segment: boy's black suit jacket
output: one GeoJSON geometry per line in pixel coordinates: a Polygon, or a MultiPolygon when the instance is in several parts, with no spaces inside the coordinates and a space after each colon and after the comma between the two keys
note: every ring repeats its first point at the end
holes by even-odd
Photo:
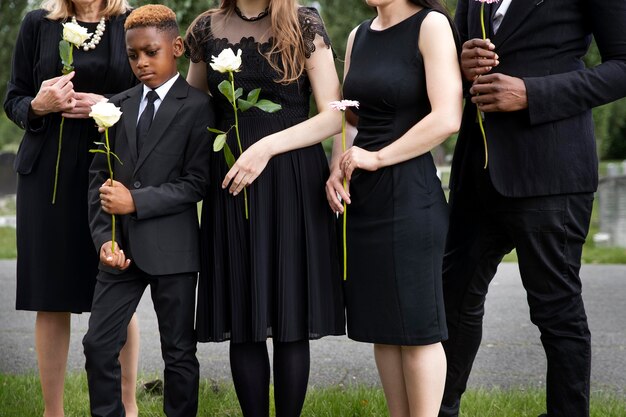
{"type": "MultiPolygon", "coordinates": [[[[204,197],[208,180],[210,151],[212,152],[208,127],[214,124],[213,113],[208,95],[190,86],[180,75],[159,106],[140,154],[137,153],[136,125],[143,88],[142,83],[111,98],[110,102],[121,108],[123,114],[117,124],[109,129],[110,146],[122,162],[114,161],[114,179],[123,183],[131,192],[136,208],[136,213],[117,217],[117,240],[124,251],[141,270],[152,275],[166,275],[199,271],[199,229],[196,203],[204,197]]],[[[90,168],[89,213],[92,238],[97,249],[111,239],[111,216],[100,209],[99,188],[109,177],[105,154],[97,153],[90,168]]],[[[100,269],[114,273],[120,272],[101,265],[100,269]]]]}
{"type": "MultiPolygon", "coordinates": [[[[597,160],[591,108],[626,96],[626,0],[513,0],[496,34],[491,33],[487,35],[495,45],[500,64],[491,71],[522,78],[526,86],[529,106],[527,110],[505,113],[485,113],[485,125],[489,151],[489,175],[499,194],[510,197],[520,197],[596,191],[597,185],[597,160]],[[585,68],[582,60],[594,35],[604,62],[593,68],[585,68]]],[[[451,189],[459,189],[467,180],[466,158],[471,154],[484,163],[482,152],[470,152],[470,147],[476,146],[482,148],[482,138],[476,126],[476,107],[467,97],[463,121],[454,156],[451,189]]],[[[459,0],[455,18],[462,42],[472,38],[481,38],[480,17],[480,2],[473,0],[459,0]]]]}

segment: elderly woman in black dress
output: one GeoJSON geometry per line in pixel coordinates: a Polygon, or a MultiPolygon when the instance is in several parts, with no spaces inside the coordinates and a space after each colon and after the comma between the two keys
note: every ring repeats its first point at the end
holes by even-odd
{"type": "MultiPolygon", "coordinates": [[[[41,9],[30,12],[24,18],[15,47],[11,75],[4,107],[8,117],[25,131],[16,159],[15,168],[18,174],[17,207],[17,309],[36,311],[35,341],[46,416],[62,416],[64,378],[70,339],[70,314],[90,311],[98,262],[97,253],[91,240],[87,217],[88,170],[91,159],[90,149],[99,136],[94,121],[88,116],[92,104],[133,86],[136,82],[127,61],[123,25],[129,9],[126,0],[44,0],[41,9]],[[76,22],[94,35],[73,51],[75,71],[63,76],[58,44],[62,37],[63,23],[76,22]],[[52,203],[61,119],[65,118],[58,170],[58,180],[55,203],[52,203]]],[[[124,386],[124,401],[128,416],[136,416],[135,388],[138,346],[138,328],[135,320],[129,327],[129,340],[120,358],[126,382],[124,386]]]]}

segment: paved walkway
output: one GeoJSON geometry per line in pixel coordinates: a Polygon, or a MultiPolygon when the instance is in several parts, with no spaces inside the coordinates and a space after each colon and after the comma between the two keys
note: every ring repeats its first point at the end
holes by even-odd
{"type": "MultiPolygon", "coordinates": [[[[470,386],[498,386],[503,388],[524,385],[542,386],[545,382],[545,360],[537,331],[528,318],[528,309],[516,264],[502,264],[498,272],[487,300],[483,342],[476,361],[470,382],[470,386]]],[[[592,389],[626,393],[626,266],[583,266],[584,294],[593,340],[592,389]]],[[[36,373],[36,359],[33,334],[34,312],[14,311],[15,289],[15,261],[0,261],[0,373],[36,373]]],[[[366,384],[378,384],[377,372],[373,361],[371,345],[353,342],[344,337],[330,337],[312,342],[311,385],[366,384]]],[[[138,310],[141,329],[141,349],[140,372],[148,377],[158,376],[162,368],[156,319],[148,292],[145,293],[138,310]]],[[[200,344],[198,351],[202,377],[218,380],[229,380],[228,343],[215,344],[200,344]]],[[[73,329],[69,368],[75,371],[84,369],[81,339],[87,328],[88,314],[73,315],[73,329]]]]}

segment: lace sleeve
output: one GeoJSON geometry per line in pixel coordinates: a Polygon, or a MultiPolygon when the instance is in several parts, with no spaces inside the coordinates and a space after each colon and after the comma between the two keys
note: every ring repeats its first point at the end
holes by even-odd
{"type": "Polygon", "coordinates": [[[210,16],[206,15],[200,17],[194,22],[192,27],[188,32],[184,40],[185,46],[185,56],[189,58],[192,62],[196,63],[207,60],[205,44],[212,38],[210,22],[210,16]]]}
{"type": "Polygon", "coordinates": [[[316,34],[322,38],[325,45],[329,48],[331,47],[331,42],[321,17],[316,9],[312,7],[300,7],[298,13],[299,21],[303,37],[305,49],[305,54],[306,58],[310,58],[311,54],[316,50],[315,41],[316,34]]]}

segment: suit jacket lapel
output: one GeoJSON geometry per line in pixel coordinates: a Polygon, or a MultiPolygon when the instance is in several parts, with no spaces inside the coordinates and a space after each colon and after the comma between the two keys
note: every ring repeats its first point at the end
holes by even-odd
{"type": "Polygon", "coordinates": [[[140,103],[143,92],[143,84],[139,84],[129,91],[129,98],[123,102],[121,111],[124,113],[124,125],[130,153],[132,158],[132,163],[135,164],[138,158],[137,151],[137,147],[136,128],[140,103]]]}
{"type": "Polygon", "coordinates": [[[166,133],[167,127],[171,124],[183,103],[179,100],[187,96],[189,86],[182,76],[179,76],[161,103],[154,118],[147,135],[146,142],[142,147],[141,153],[135,166],[135,174],[162,137],[166,133]]]}
{"type": "Polygon", "coordinates": [[[510,5],[504,17],[496,34],[492,36],[491,40],[496,45],[496,49],[500,48],[509,36],[513,34],[518,27],[527,19],[528,15],[544,2],[550,0],[512,0],[510,5]]]}

